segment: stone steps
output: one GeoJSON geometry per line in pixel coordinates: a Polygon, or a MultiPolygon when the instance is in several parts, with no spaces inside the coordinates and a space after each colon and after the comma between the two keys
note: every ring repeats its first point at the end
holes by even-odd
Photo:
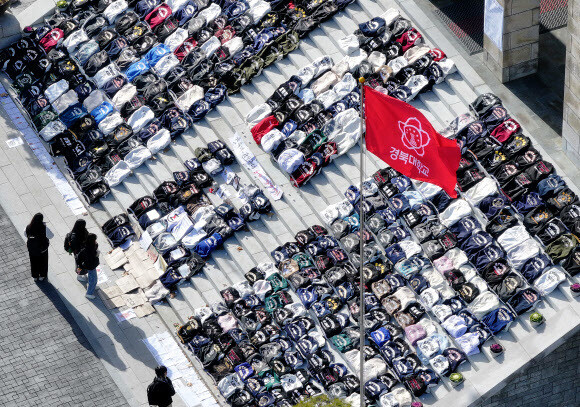
{"type": "MultiPolygon", "coordinates": [[[[366,21],[393,7],[412,20],[429,44],[445,51],[456,63],[459,71],[450,75],[430,92],[419,95],[411,104],[420,110],[433,124],[436,129],[444,128],[451,119],[467,111],[468,104],[476,98],[475,88],[483,83],[473,70],[438,30],[434,28],[428,17],[410,1],[378,0],[359,0],[302,39],[298,48],[282,60],[267,68],[249,84],[244,85],[238,94],[231,96],[153,160],[149,160],[98,204],[90,208],[90,213],[100,225],[110,217],[124,211],[136,199],[153,191],[162,181],[172,179],[172,172],[185,169],[184,160],[193,157],[194,149],[218,138],[231,147],[229,139],[236,131],[242,136],[267,173],[284,190],[284,197],[279,201],[272,201],[274,214],[249,224],[249,230],[238,232],[224,244],[224,248],[213,253],[203,272],[178,287],[175,297],[155,307],[168,328],[174,334],[173,323],[182,323],[193,314],[194,309],[220,300],[219,290],[244,280],[243,274],[257,264],[270,259],[269,253],[278,245],[293,239],[296,232],[316,223],[323,224],[319,213],[322,209],[343,199],[343,193],[349,185],[359,183],[360,147],[356,146],[332,163],[300,190],[292,187],[287,175],[280,170],[275,162],[254,143],[244,120],[251,108],[265,101],[279,85],[302,67],[323,55],[330,55],[337,63],[344,54],[338,45],[338,40],[354,31],[358,24],[366,21]]],[[[525,362],[516,355],[523,350],[520,342],[529,342],[538,337],[527,322],[517,322],[509,331],[498,336],[514,361],[500,363],[485,352],[470,358],[470,363],[462,365],[467,381],[455,390],[446,382],[421,400],[427,405],[466,405],[493,387],[496,381],[493,372],[499,369],[506,375],[520,362],[525,362]]],[[[568,303],[567,292],[564,287],[555,297],[541,303],[540,308],[547,317],[556,316],[568,303]]],[[[244,183],[254,183],[262,187],[242,165],[236,164],[231,166],[244,183]]],[[[367,153],[365,164],[367,177],[382,166],[377,158],[367,153]]],[[[216,205],[222,200],[216,195],[207,193],[216,205]]],[[[211,382],[211,378],[203,372],[204,379],[211,382]]],[[[225,183],[217,176],[218,185],[225,183]]]]}

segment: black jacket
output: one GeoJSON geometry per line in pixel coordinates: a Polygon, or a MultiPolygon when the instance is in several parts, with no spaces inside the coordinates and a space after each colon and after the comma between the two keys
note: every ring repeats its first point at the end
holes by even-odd
{"type": "Polygon", "coordinates": [[[74,255],[78,255],[82,249],[82,247],[89,233],[85,232],[80,234],[74,233],[76,232],[71,232],[67,237],[69,241],[69,249],[74,255]]]}
{"type": "Polygon", "coordinates": [[[152,383],[147,387],[148,404],[160,407],[165,407],[169,406],[172,402],[172,396],[175,395],[175,391],[172,382],[168,377],[164,378],[155,377],[152,383]]]}
{"type": "Polygon", "coordinates": [[[83,269],[88,270],[93,270],[99,265],[99,261],[98,250],[94,249],[87,248],[83,248],[79,253],[77,258],[78,266],[83,269]]]}
{"type": "Polygon", "coordinates": [[[27,248],[31,256],[40,256],[44,254],[48,250],[49,244],[49,239],[45,235],[27,236],[27,248]]]}

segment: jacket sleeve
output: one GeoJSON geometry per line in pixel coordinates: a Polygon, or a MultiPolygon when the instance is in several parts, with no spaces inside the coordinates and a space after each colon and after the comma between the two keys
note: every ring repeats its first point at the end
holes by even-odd
{"type": "Polygon", "coordinates": [[[81,249],[80,253],[79,251],[77,262],[79,267],[83,269],[86,269],[85,264],[86,264],[87,256],[86,250],[82,249],[81,249]]]}
{"type": "Polygon", "coordinates": [[[174,396],[176,393],[172,383],[171,379],[167,378],[168,380],[169,390],[170,396],[174,396]]]}
{"type": "Polygon", "coordinates": [[[154,393],[154,384],[150,384],[147,389],[147,393],[148,403],[150,405],[155,405],[157,401],[155,396],[154,393]]]}

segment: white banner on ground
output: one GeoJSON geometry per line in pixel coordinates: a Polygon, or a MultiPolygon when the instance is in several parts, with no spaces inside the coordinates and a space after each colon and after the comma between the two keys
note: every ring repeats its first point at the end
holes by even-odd
{"type": "Polygon", "coordinates": [[[7,92],[4,86],[0,82],[0,102],[17,129],[20,131],[25,140],[44,168],[56,187],[62,195],[66,203],[75,216],[86,213],[86,209],[76,193],[55,163],[35,131],[30,125],[23,115],[20,110],[7,92]]]}
{"type": "Polygon", "coordinates": [[[230,139],[233,147],[232,150],[238,160],[245,168],[249,170],[252,175],[262,183],[274,200],[279,200],[282,198],[283,192],[281,188],[272,181],[258,161],[254,154],[253,154],[239,134],[235,133],[230,139]]]}
{"type": "Polygon", "coordinates": [[[172,379],[176,392],[180,396],[187,407],[199,407],[200,403],[203,407],[220,407],[214,396],[200,377],[197,372],[169,332],[165,331],[142,340],[153,356],[158,364],[168,367],[168,376],[172,379]]]}

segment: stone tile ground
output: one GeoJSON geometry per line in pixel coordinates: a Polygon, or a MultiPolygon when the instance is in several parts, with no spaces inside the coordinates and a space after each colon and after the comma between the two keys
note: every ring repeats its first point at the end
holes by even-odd
{"type": "Polygon", "coordinates": [[[486,400],[481,400],[473,405],[473,407],[533,407],[542,406],[559,407],[580,406],[580,400],[580,373],[580,366],[577,361],[580,354],[580,333],[577,333],[565,343],[543,359],[531,363],[529,367],[508,383],[505,388],[497,394],[486,400]]]}
{"type": "MultiPolygon", "coordinates": [[[[10,11],[15,15],[16,15],[23,11],[34,3],[37,0],[14,0],[11,6],[10,7],[10,11]]],[[[45,0],[48,1],[52,1],[50,0],[45,0]]]]}
{"type": "Polygon", "coordinates": [[[111,407],[126,406],[127,402],[96,355],[92,347],[50,281],[35,283],[30,276],[28,257],[25,243],[2,208],[0,208],[0,310],[0,345],[1,353],[0,374],[2,378],[0,389],[0,406],[20,407],[37,406],[49,407],[104,406],[111,407]]]}

